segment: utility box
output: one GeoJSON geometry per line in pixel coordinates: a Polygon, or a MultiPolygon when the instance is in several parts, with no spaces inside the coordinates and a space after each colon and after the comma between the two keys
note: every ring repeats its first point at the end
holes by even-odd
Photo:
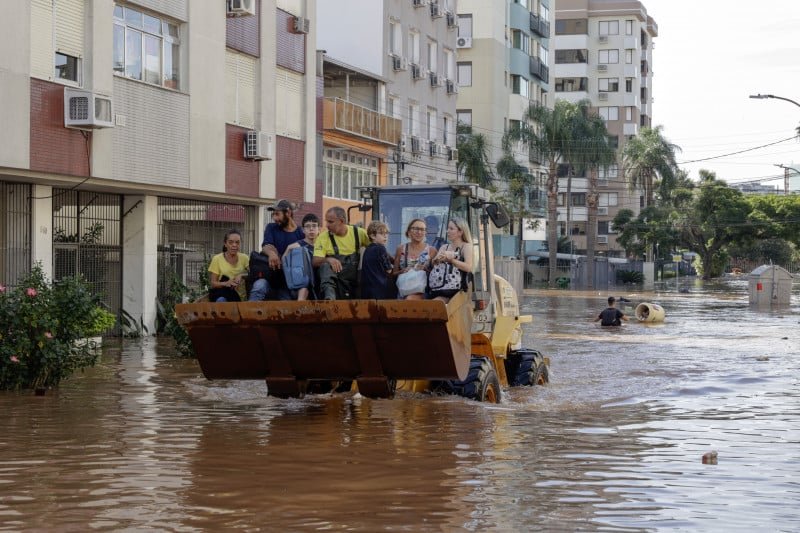
{"type": "Polygon", "coordinates": [[[773,265],[762,265],[753,270],[748,276],[749,284],[749,303],[754,306],[761,307],[769,307],[775,305],[789,305],[793,279],[792,274],[782,267],[773,265]]]}

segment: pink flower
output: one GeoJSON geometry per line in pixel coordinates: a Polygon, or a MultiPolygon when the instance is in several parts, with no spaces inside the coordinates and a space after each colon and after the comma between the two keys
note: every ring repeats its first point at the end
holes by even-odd
{"type": "Polygon", "coordinates": [[[38,294],[35,288],[28,288],[26,291],[27,296],[31,297],[35,297],[38,294]]]}
{"type": "Polygon", "coordinates": [[[0,293],[4,293],[6,290],[6,286],[1,284],[0,285],[0,293]]]}
{"type": "Polygon", "coordinates": [[[47,339],[52,339],[53,337],[52,333],[48,331],[49,332],[45,332],[44,335],[47,339]]]}
{"type": "Polygon", "coordinates": [[[11,356],[10,359],[11,362],[15,363],[19,363],[19,358],[18,360],[17,356],[11,356]]]}

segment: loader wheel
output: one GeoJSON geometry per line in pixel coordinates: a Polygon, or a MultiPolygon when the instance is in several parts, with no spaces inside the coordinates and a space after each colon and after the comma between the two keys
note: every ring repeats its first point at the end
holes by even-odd
{"type": "Polygon", "coordinates": [[[455,394],[478,401],[484,401],[494,403],[499,403],[502,397],[502,393],[498,377],[488,358],[484,357],[472,357],[469,372],[465,380],[450,380],[437,383],[434,390],[442,393],[455,394]]]}
{"type": "Polygon", "coordinates": [[[549,372],[544,362],[544,358],[538,350],[522,349],[511,352],[505,361],[506,372],[511,386],[524,386],[543,385],[549,382],[549,372]]]}

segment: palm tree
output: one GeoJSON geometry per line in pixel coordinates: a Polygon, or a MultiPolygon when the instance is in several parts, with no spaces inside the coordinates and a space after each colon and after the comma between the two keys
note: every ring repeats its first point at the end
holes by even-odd
{"type": "Polygon", "coordinates": [[[597,114],[586,109],[585,120],[577,124],[578,129],[574,135],[575,141],[579,147],[575,163],[587,170],[589,185],[586,199],[588,212],[586,233],[587,245],[586,253],[587,259],[587,288],[594,289],[594,262],[597,227],[598,189],[598,170],[602,167],[608,167],[616,161],[616,154],[609,142],[608,134],[604,120],[597,114]]]}
{"type": "Polygon", "coordinates": [[[471,126],[459,122],[457,126],[457,147],[458,151],[457,174],[465,177],[466,181],[478,184],[482,187],[491,188],[494,177],[489,159],[489,145],[484,135],[472,133],[471,126]]]}
{"type": "Polygon", "coordinates": [[[532,104],[526,111],[519,125],[511,128],[506,134],[508,141],[523,141],[532,149],[539,152],[548,169],[548,175],[546,184],[548,204],[547,209],[547,238],[549,258],[549,287],[555,287],[557,258],[558,191],[559,187],[557,171],[559,162],[580,161],[583,147],[575,138],[582,130],[580,124],[584,122],[586,117],[584,110],[588,106],[588,102],[573,103],[563,100],[558,100],[552,109],[538,104],[532,104]]]}
{"type": "Polygon", "coordinates": [[[626,142],[623,151],[623,168],[624,176],[628,179],[631,190],[642,188],[645,194],[646,206],[653,205],[656,183],[659,179],[662,190],[670,190],[675,183],[677,166],[675,153],[681,151],[680,147],[669,142],[662,134],[662,125],[654,128],[643,128],[637,136],[626,142]]]}

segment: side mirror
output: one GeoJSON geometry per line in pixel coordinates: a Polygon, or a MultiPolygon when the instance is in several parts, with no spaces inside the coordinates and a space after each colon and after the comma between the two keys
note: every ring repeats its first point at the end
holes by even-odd
{"type": "Polygon", "coordinates": [[[496,227],[501,228],[507,226],[510,222],[510,217],[507,211],[503,206],[496,203],[488,203],[485,207],[486,212],[496,227]]]}

